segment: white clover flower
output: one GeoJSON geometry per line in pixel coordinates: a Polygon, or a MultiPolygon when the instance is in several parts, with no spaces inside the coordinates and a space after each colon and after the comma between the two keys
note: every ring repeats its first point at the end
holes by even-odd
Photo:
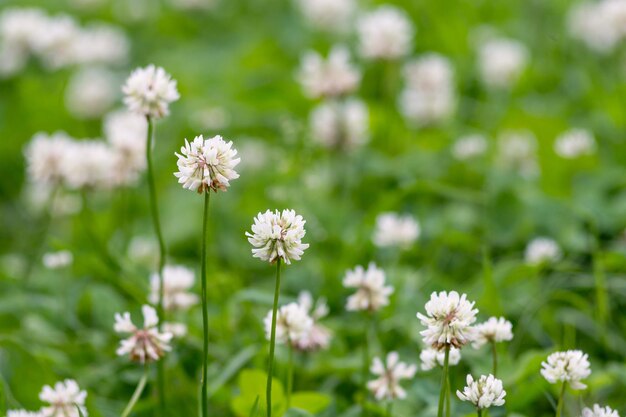
{"type": "Polygon", "coordinates": [[[558,136],[554,144],[554,151],[561,157],[567,159],[573,159],[585,155],[593,154],[595,150],[595,140],[593,135],[588,131],[584,129],[571,129],[558,136]]]}
{"type": "Polygon", "coordinates": [[[381,59],[392,60],[400,58],[409,54],[413,45],[414,28],[412,23],[404,11],[389,5],[383,5],[361,17],[357,24],[360,52],[363,57],[367,59],[381,59]]]}
{"type": "Polygon", "coordinates": [[[453,69],[449,59],[442,55],[437,53],[427,53],[413,60],[404,65],[403,70],[404,77],[406,84],[409,88],[429,93],[433,93],[450,90],[452,89],[454,76],[453,69]]]}
{"type": "Polygon", "coordinates": [[[502,133],[498,139],[498,164],[505,169],[514,171],[523,177],[528,178],[532,178],[538,176],[540,172],[540,168],[537,159],[536,151],[537,149],[537,141],[533,133],[528,131],[518,131],[510,130],[502,133]]]}
{"type": "Polygon", "coordinates": [[[369,113],[366,105],[363,101],[352,98],[344,101],[330,101],[321,103],[312,110],[309,121],[312,137],[315,141],[328,148],[333,148],[354,149],[366,143],[369,139],[369,113]]]}
{"type": "Polygon", "coordinates": [[[115,185],[115,175],[117,174],[115,165],[116,161],[115,153],[106,143],[99,140],[82,140],[80,141],[73,141],[69,147],[64,158],[63,173],[64,181],[68,188],[76,190],[85,188],[96,189],[109,189],[115,185]]]}
{"type": "Polygon", "coordinates": [[[47,269],[59,269],[71,265],[73,261],[73,256],[71,251],[65,250],[60,251],[45,253],[43,256],[42,261],[44,265],[47,269]]]}
{"type": "Polygon", "coordinates": [[[47,186],[55,186],[64,180],[64,167],[68,157],[68,153],[73,143],[72,139],[64,132],[57,132],[51,135],[44,133],[39,133],[35,134],[27,146],[25,151],[28,175],[31,182],[47,186]]]}
{"type": "Polygon", "coordinates": [[[399,361],[399,356],[397,352],[390,352],[387,356],[385,363],[378,357],[374,357],[370,370],[372,374],[380,377],[367,383],[367,387],[378,401],[387,400],[392,400],[397,398],[402,399],[406,397],[406,392],[400,385],[400,381],[404,379],[412,379],[418,368],[414,365],[409,365],[399,361]]]}
{"type": "Polygon", "coordinates": [[[474,326],[475,331],[475,335],[472,341],[473,347],[477,349],[488,343],[508,341],[512,340],[513,336],[511,322],[502,317],[498,318],[494,317],[490,317],[487,321],[474,326]]]}
{"type": "Polygon", "coordinates": [[[210,10],[214,8],[219,4],[220,0],[169,0],[168,3],[173,7],[180,10],[193,11],[206,10],[210,10]]]}
{"type": "Polygon", "coordinates": [[[401,93],[398,100],[401,114],[411,123],[419,126],[423,126],[438,123],[446,119],[453,113],[455,106],[455,100],[454,95],[448,92],[433,94],[426,94],[422,91],[406,88],[401,93]]]}
{"type": "Polygon", "coordinates": [[[120,28],[105,24],[100,23],[81,29],[76,38],[72,44],[72,53],[74,63],[82,65],[91,65],[95,64],[108,65],[124,64],[128,59],[130,43],[126,35],[120,28]]]}
{"type": "MultiPolygon", "coordinates": [[[[299,304],[294,302],[283,306],[278,309],[276,321],[276,339],[277,343],[287,343],[297,345],[301,337],[306,337],[309,333],[313,325],[313,320],[308,314],[305,308],[299,304]]],[[[271,309],[264,319],[264,325],[266,337],[270,341],[271,333],[273,312],[271,309]]]]}
{"type": "Polygon", "coordinates": [[[476,382],[470,374],[468,374],[466,379],[467,385],[462,392],[457,389],[457,395],[460,400],[470,402],[479,409],[485,409],[494,406],[499,406],[504,405],[506,393],[503,389],[502,381],[489,374],[488,376],[482,375],[476,382]]]}
{"type": "Polygon", "coordinates": [[[227,142],[219,135],[205,140],[202,135],[196,136],[190,144],[185,138],[185,146],[181,147],[181,154],[175,153],[178,158],[177,164],[179,171],[173,174],[178,178],[178,182],[185,188],[199,193],[222,190],[227,191],[231,180],[239,178],[239,174],[233,169],[240,163],[240,158],[236,158],[237,150],[233,148],[233,141],[227,142]]]}
{"type": "Polygon", "coordinates": [[[527,244],[525,251],[525,262],[530,265],[539,265],[543,263],[549,263],[558,261],[561,258],[562,254],[561,250],[557,242],[549,238],[543,237],[536,237],[527,244]]]}
{"type": "Polygon", "coordinates": [[[294,341],[293,346],[300,351],[310,352],[325,349],[330,345],[331,333],[329,329],[319,323],[319,320],[326,316],[329,310],[325,300],[321,298],[315,303],[311,295],[308,291],[301,291],[298,297],[298,303],[307,313],[313,321],[310,330],[294,341]]]}
{"type": "Polygon", "coordinates": [[[468,302],[466,294],[459,295],[456,291],[447,292],[443,291],[439,293],[433,292],[425,307],[427,316],[417,312],[417,318],[428,328],[420,332],[423,337],[425,344],[439,350],[449,347],[453,347],[460,348],[470,342],[474,334],[474,330],[471,326],[476,320],[477,309],[474,309],[474,302],[468,302]]]}
{"type": "Polygon", "coordinates": [[[105,118],[104,123],[104,132],[106,139],[113,151],[115,156],[114,182],[120,185],[130,185],[136,182],[140,173],[144,171],[146,167],[146,156],[147,122],[145,118],[139,115],[123,110],[119,110],[108,114],[105,118]]]}
{"type": "Polygon", "coordinates": [[[458,138],[452,148],[452,154],[454,158],[460,161],[468,160],[485,154],[488,147],[487,139],[482,134],[471,134],[458,138]]]}
{"type": "Polygon", "coordinates": [[[300,260],[302,255],[309,245],[301,242],[306,233],[304,226],[306,221],[293,210],[286,209],[281,212],[277,210],[273,212],[268,210],[264,213],[258,213],[251,228],[253,233],[245,232],[249,242],[253,247],[252,252],[254,257],[273,264],[277,259],[282,259],[286,264],[290,264],[292,260],[300,260]]]}
{"type": "Polygon", "coordinates": [[[546,380],[552,384],[559,382],[568,383],[571,388],[577,390],[585,389],[587,386],[580,381],[591,375],[590,364],[588,360],[588,355],[579,350],[567,350],[569,351],[556,352],[548,356],[547,361],[542,363],[541,373],[546,380]]]}
{"type": "Polygon", "coordinates": [[[356,292],[347,299],[346,309],[349,311],[376,311],[389,304],[389,297],[395,289],[391,286],[385,286],[385,274],[383,270],[378,268],[372,261],[365,270],[360,264],[353,270],[347,271],[343,281],[343,286],[347,288],[357,288],[356,292]]]}
{"type": "Polygon", "coordinates": [[[0,15],[0,39],[4,45],[8,45],[21,51],[28,52],[34,47],[35,40],[41,32],[41,28],[46,24],[48,18],[41,9],[33,8],[16,8],[6,8],[0,15]]]}
{"type": "Polygon", "coordinates": [[[346,32],[350,26],[351,20],[355,13],[357,5],[355,0],[297,0],[298,5],[301,12],[309,25],[317,29],[339,33],[346,32]]]}
{"type": "Polygon", "coordinates": [[[378,214],[376,220],[375,230],[372,239],[375,245],[379,247],[385,247],[396,246],[406,248],[410,247],[419,237],[421,231],[419,223],[411,215],[401,215],[397,213],[390,212],[378,214]]]}
{"type": "Polygon", "coordinates": [[[131,335],[126,339],[121,340],[120,345],[116,352],[120,356],[129,355],[130,359],[143,364],[147,362],[157,361],[165,355],[165,353],[171,350],[170,342],[173,336],[172,334],[164,331],[160,332],[158,328],[159,319],[155,309],[147,305],[143,305],[142,310],[144,321],[143,328],[136,327],[133,323],[129,312],[115,314],[115,321],[114,330],[118,333],[131,335]]]}
{"type": "Polygon", "coordinates": [[[351,64],[350,59],[350,54],[347,48],[341,44],[333,47],[330,51],[327,59],[324,59],[321,55],[316,52],[312,51],[307,52],[303,57],[301,63],[298,78],[306,95],[310,98],[331,97],[335,97],[345,95],[350,93],[357,89],[361,79],[360,71],[351,64]]]}
{"type": "Polygon", "coordinates": [[[66,106],[71,114],[75,117],[81,119],[93,119],[98,118],[104,114],[114,103],[117,97],[116,90],[117,80],[111,71],[103,68],[90,67],[80,69],[70,78],[65,94],[65,100],[66,106]]]}
{"type": "MultiPolygon", "coordinates": [[[[194,284],[195,276],[194,271],[184,266],[176,265],[166,265],[163,270],[164,291],[163,298],[163,305],[166,310],[186,310],[198,303],[198,296],[190,292],[194,284]]],[[[148,300],[153,304],[157,304],[159,300],[159,275],[155,273],[151,275],[150,282],[151,292],[148,300]]]]}
{"type": "Polygon", "coordinates": [[[169,104],[179,99],[179,94],[177,90],[176,81],[160,67],[149,65],[148,67],[135,69],[130,75],[122,89],[125,96],[123,101],[130,111],[152,118],[161,118],[169,114],[169,104]]]}
{"type": "Polygon", "coordinates": [[[19,48],[10,44],[2,43],[0,39],[0,78],[8,78],[22,71],[25,66],[28,59],[28,53],[19,48]]]}
{"type": "Polygon", "coordinates": [[[38,412],[29,411],[25,410],[8,410],[7,413],[6,417],[43,417],[42,413],[38,411],[38,412]]]}
{"type": "Polygon", "coordinates": [[[163,331],[167,333],[171,333],[173,336],[173,338],[182,338],[187,335],[188,331],[187,325],[183,323],[171,322],[163,322],[163,331]]]}
{"type": "Polygon", "coordinates": [[[508,88],[517,80],[523,71],[527,64],[528,58],[528,50],[523,44],[513,39],[501,38],[497,38],[488,40],[481,45],[479,51],[479,71],[483,83],[489,87],[496,88],[508,88]]]}
{"type": "Polygon", "coordinates": [[[600,53],[607,53],[612,51],[616,46],[621,38],[619,29],[612,24],[612,18],[607,14],[609,8],[605,6],[606,1],[575,3],[568,15],[568,28],[571,36],[584,42],[588,48],[600,53]]]}
{"type": "Polygon", "coordinates": [[[33,47],[35,54],[39,57],[46,68],[53,70],[61,68],[70,65],[74,63],[73,50],[73,44],[80,34],[80,28],[74,17],[67,15],[57,15],[46,19],[43,25],[40,25],[36,34],[33,40],[33,47]]]}
{"type": "Polygon", "coordinates": [[[41,417],[80,417],[77,407],[80,407],[83,416],[87,417],[87,411],[85,407],[85,401],[87,396],[87,392],[80,389],[76,381],[71,379],[67,379],[64,381],[58,382],[52,387],[47,385],[43,387],[39,395],[39,399],[44,402],[49,404],[49,406],[44,406],[40,411],[41,417]]]}
{"type": "Polygon", "coordinates": [[[603,407],[597,404],[593,404],[593,408],[584,408],[582,411],[582,417],[620,417],[618,411],[614,410],[607,406],[603,407]]]}
{"type": "MultiPolygon", "coordinates": [[[[431,348],[426,348],[420,352],[421,369],[425,371],[431,370],[437,366],[443,366],[445,359],[445,351],[431,348]]],[[[453,366],[457,365],[461,359],[461,353],[460,349],[452,347],[449,352],[448,365],[453,366]]]]}

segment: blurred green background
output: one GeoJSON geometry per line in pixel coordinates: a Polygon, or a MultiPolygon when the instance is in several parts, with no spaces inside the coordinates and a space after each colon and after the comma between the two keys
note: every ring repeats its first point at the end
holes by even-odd
{"type": "MultiPolygon", "coordinates": [[[[52,14],[69,13],[82,24],[103,20],[124,29],[130,41],[130,62],[112,68],[120,87],[132,68],[153,63],[163,67],[177,80],[181,99],[171,105],[171,115],[157,124],[156,158],[158,190],[169,261],[199,270],[202,198],[179,187],[174,177],[177,152],[186,137],[220,134],[233,141],[241,153],[240,178],[212,200],[209,263],[211,414],[217,416],[235,415],[230,404],[239,391],[236,377],[242,369],[265,369],[267,352],[261,321],[272,303],[273,269],[253,258],[244,235],[257,212],[272,208],[293,208],[307,220],[307,250],[302,260],[285,269],[281,303],[294,299],[303,288],[328,299],[331,315],[324,322],[335,334],[329,350],[299,357],[295,389],[327,393],[333,399],[322,416],[358,416],[360,353],[364,319],[343,309],[349,292],[340,283],[346,270],[375,260],[396,291],[377,319],[378,337],[372,353],[400,352],[403,361],[419,363],[421,325],[415,317],[433,290],[459,290],[477,302],[481,320],[499,314],[513,321],[514,340],[501,348],[501,376],[508,394],[506,406],[490,411],[491,416],[551,416],[556,389],[539,375],[540,363],[552,350],[577,348],[589,353],[593,372],[580,400],[570,392],[566,406],[567,416],[578,416],[581,404],[604,403],[625,412],[623,397],[626,387],[626,234],[625,53],[622,45],[606,55],[593,52],[567,34],[566,17],[572,2],[529,0],[388,1],[405,10],[417,27],[412,56],[438,51],[452,63],[457,104],[453,117],[433,126],[414,128],[397,112],[396,97],[401,87],[399,63],[393,96],[382,94],[379,87],[383,64],[352,58],[364,73],[358,96],[367,102],[370,114],[370,143],[352,152],[324,149],[310,138],[307,117],[315,103],[303,95],[295,75],[302,55],[311,48],[325,54],[333,44],[343,43],[356,52],[355,34],[333,35],[307,27],[294,2],[282,0],[224,0],[203,10],[182,10],[159,0],[111,0],[88,6],[69,1],[0,1],[0,8],[36,6],[52,14]],[[507,91],[493,91],[480,84],[472,35],[479,26],[489,26],[499,34],[519,40],[529,49],[529,61],[519,80],[507,91]],[[534,132],[541,175],[526,180],[497,163],[496,137],[510,129],[534,132]],[[376,216],[385,210],[412,214],[423,228],[418,242],[408,250],[378,249],[371,242],[376,216]],[[592,130],[598,144],[596,153],[573,160],[559,158],[552,149],[556,136],[573,126],[592,130]],[[551,265],[529,266],[523,261],[526,244],[536,236],[549,236],[560,244],[564,257],[551,265]],[[491,144],[486,155],[471,161],[456,161],[449,150],[458,136],[482,132],[491,144]],[[598,283],[604,284],[609,300],[598,303],[598,283]]],[[[102,119],[78,120],[65,108],[65,92],[75,67],[47,71],[33,59],[21,73],[0,81],[0,407],[38,409],[41,386],[72,377],[87,391],[90,416],[119,416],[143,370],[114,354],[119,338],[113,331],[113,314],[122,310],[137,313],[147,294],[151,263],[128,254],[138,238],[153,239],[145,178],[136,187],[88,194],[89,213],[49,217],[33,204],[22,150],[35,132],[63,130],[77,139],[102,137],[102,119]],[[51,271],[40,264],[43,251],[70,250],[75,260],[69,268],[51,271]],[[90,234],[105,245],[113,263],[96,246],[90,234]]],[[[189,333],[166,359],[170,416],[196,414],[202,338],[200,308],[196,307],[179,318],[189,326],[189,333]]],[[[394,416],[435,416],[440,372],[420,372],[406,385],[409,398],[396,402],[394,416]]],[[[453,368],[452,389],[462,389],[466,373],[487,373],[491,359],[485,350],[465,349],[461,364],[453,368]]],[[[149,390],[135,410],[137,415],[153,415],[156,402],[149,390]]],[[[454,415],[472,414],[472,409],[453,398],[454,415]]],[[[278,377],[284,370],[286,351],[278,349],[278,377]]],[[[381,3],[363,0],[358,6],[366,11],[381,3]]],[[[121,93],[114,108],[121,107],[121,93]]]]}

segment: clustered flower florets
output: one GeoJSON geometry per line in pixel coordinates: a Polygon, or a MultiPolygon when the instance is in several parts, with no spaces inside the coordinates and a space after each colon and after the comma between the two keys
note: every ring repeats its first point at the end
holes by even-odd
{"type": "Polygon", "coordinates": [[[280,259],[286,264],[290,264],[292,260],[300,260],[301,256],[310,244],[302,243],[302,239],[306,233],[304,226],[306,222],[301,215],[297,215],[294,210],[287,209],[280,212],[277,210],[273,212],[268,210],[264,213],[259,213],[255,218],[252,227],[252,233],[246,232],[247,239],[253,247],[252,251],[253,256],[269,263],[273,263],[280,259]]]}
{"type": "Polygon", "coordinates": [[[577,390],[581,390],[586,388],[585,384],[580,382],[591,374],[590,364],[588,360],[588,355],[579,350],[567,350],[569,351],[557,352],[550,355],[545,362],[542,362],[542,366],[541,373],[547,381],[553,384],[560,382],[568,383],[571,388],[577,390]]]}
{"type": "Polygon", "coordinates": [[[173,336],[171,333],[159,331],[158,327],[159,319],[155,309],[145,304],[142,308],[144,320],[143,328],[139,328],[134,325],[131,319],[129,312],[115,314],[115,321],[114,330],[118,333],[127,334],[131,335],[126,339],[121,340],[120,345],[116,352],[120,356],[128,354],[131,360],[141,363],[156,361],[163,357],[167,351],[171,350],[170,342],[173,336]]]}
{"type": "Polygon", "coordinates": [[[469,402],[480,409],[485,409],[494,406],[500,406],[504,404],[506,393],[503,389],[502,381],[490,374],[489,376],[482,375],[476,382],[471,375],[467,375],[466,379],[467,385],[462,392],[457,389],[457,395],[460,400],[469,402]]]}
{"type": "Polygon", "coordinates": [[[393,286],[385,286],[385,273],[372,262],[366,269],[359,265],[352,270],[347,271],[343,281],[343,286],[347,288],[356,288],[356,292],[348,298],[346,308],[349,311],[376,311],[389,304],[389,297],[394,291],[393,286]]]}
{"type": "Polygon", "coordinates": [[[399,361],[399,356],[397,352],[390,352],[387,356],[385,363],[378,357],[374,357],[370,370],[373,374],[380,377],[367,383],[367,387],[373,394],[377,400],[392,400],[398,398],[402,399],[406,397],[406,392],[400,385],[401,379],[409,379],[413,378],[417,370],[416,365],[407,365],[406,363],[399,361]]]}
{"type": "Polygon", "coordinates": [[[177,90],[176,83],[164,69],[153,65],[150,65],[144,68],[137,68],[130,75],[122,89],[125,96],[124,102],[130,111],[149,117],[157,119],[169,115],[169,103],[179,99],[179,94],[177,90]]]}
{"type": "Polygon", "coordinates": [[[460,295],[455,291],[448,292],[443,291],[439,293],[433,292],[425,307],[427,316],[417,312],[417,318],[428,328],[420,333],[423,336],[425,344],[439,350],[449,347],[461,348],[472,340],[474,333],[472,326],[476,319],[477,309],[474,309],[474,302],[468,302],[466,294],[460,295]]]}

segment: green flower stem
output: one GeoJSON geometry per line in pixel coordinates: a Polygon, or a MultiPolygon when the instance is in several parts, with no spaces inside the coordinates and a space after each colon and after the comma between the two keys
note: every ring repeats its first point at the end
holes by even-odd
{"type": "Polygon", "coordinates": [[[482,417],[483,415],[483,410],[481,408],[477,408],[477,417],[482,417]]]}
{"type": "Polygon", "coordinates": [[[208,351],[209,341],[208,314],[207,291],[207,255],[208,223],[210,196],[210,188],[204,194],[203,230],[201,256],[201,291],[203,327],[203,360],[201,386],[201,403],[202,417],[208,417],[208,351]]]}
{"type": "Polygon", "coordinates": [[[147,367],[135,390],[129,402],[122,413],[120,417],[127,417],[130,413],[140,397],[144,389],[147,382],[148,376],[148,369],[147,367]]]}
{"type": "Polygon", "coordinates": [[[556,411],[556,417],[561,417],[563,409],[564,404],[564,400],[567,382],[563,382],[563,384],[561,388],[560,394],[556,411]]]}
{"type": "Polygon", "coordinates": [[[272,380],[274,360],[275,345],[276,327],[279,294],[280,290],[281,259],[279,258],[276,263],[276,277],[272,319],[271,328],[270,346],[266,394],[267,417],[271,417],[272,413],[272,401],[271,397],[272,391],[272,380]]]}
{"type": "Polygon", "coordinates": [[[437,417],[443,417],[444,413],[445,398],[447,394],[448,388],[448,375],[449,359],[450,347],[448,344],[445,349],[445,353],[444,360],[441,386],[437,417]]]}
{"type": "Polygon", "coordinates": [[[287,376],[286,395],[287,409],[289,409],[291,404],[291,396],[293,388],[293,353],[294,349],[289,342],[288,359],[288,372],[287,376]]]}
{"type": "Polygon", "coordinates": [[[366,318],[364,335],[363,352],[362,375],[362,388],[363,392],[362,397],[362,416],[365,417],[367,414],[366,404],[367,402],[369,392],[367,386],[368,381],[369,377],[370,357],[369,352],[369,336],[371,324],[373,316],[370,312],[366,318]]]}
{"type": "MultiPolygon", "coordinates": [[[[157,309],[159,320],[159,327],[162,328],[162,324],[165,320],[165,314],[163,304],[164,292],[163,271],[166,259],[166,249],[161,229],[159,213],[152,155],[152,149],[154,145],[154,131],[155,129],[153,120],[147,115],[148,130],[147,131],[146,155],[147,165],[147,175],[149,190],[149,196],[153,225],[158,242],[159,248],[158,266],[159,290],[157,309]]],[[[163,414],[166,406],[165,377],[164,361],[162,360],[157,363],[157,379],[160,414],[163,414]]]]}
{"type": "Polygon", "coordinates": [[[450,417],[451,411],[451,396],[450,381],[449,372],[448,375],[446,379],[446,417],[450,417]]]}
{"type": "Polygon", "coordinates": [[[491,344],[492,353],[493,367],[493,376],[497,378],[497,346],[495,340],[491,340],[490,344],[491,344]]]}
{"type": "Polygon", "coordinates": [[[387,402],[386,417],[392,417],[392,408],[393,404],[392,400],[390,400],[387,402]]]}

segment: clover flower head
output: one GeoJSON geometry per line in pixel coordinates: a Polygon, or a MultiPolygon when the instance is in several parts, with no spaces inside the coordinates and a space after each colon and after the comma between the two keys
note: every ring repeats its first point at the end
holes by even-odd
{"type": "Polygon", "coordinates": [[[351,150],[357,148],[365,143],[369,140],[369,113],[366,104],[361,100],[353,98],[340,101],[332,100],[323,102],[316,106],[310,113],[309,122],[312,138],[324,147],[351,150]]]}
{"type": "Polygon", "coordinates": [[[395,289],[391,286],[385,286],[385,272],[377,267],[372,261],[366,269],[359,265],[352,270],[347,271],[343,281],[343,286],[347,288],[356,288],[356,292],[347,299],[346,309],[349,311],[376,311],[389,304],[389,297],[395,289]]]}
{"type": "Polygon", "coordinates": [[[306,222],[301,215],[296,214],[294,210],[286,209],[281,212],[277,210],[273,212],[268,210],[264,213],[259,213],[255,218],[251,229],[253,233],[245,232],[249,242],[253,247],[252,252],[254,257],[270,263],[275,263],[279,258],[287,264],[290,264],[292,260],[300,260],[303,253],[310,245],[301,242],[306,233],[304,226],[306,222]]]}
{"type": "Polygon", "coordinates": [[[512,340],[513,336],[511,322],[502,317],[499,318],[491,317],[487,321],[474,326],[475,332],[474,338],[472,344],[474,348],[479,348],[488,343],[508,341],[512,340]]]}
{"type": "Polygon", "coordinates": [[[397,246],[405,248],[408,247],[418,239],[421,231],[419,223],[411,215],[403,215],[390,212],[388,213],[383,213],[377,216],[374,234],[372,239],[376,246],[383,247],[397,246]]]}
{"type": "MultiPolygon", "coordinates": [[[[163,270],[164,291],[163,292],[163,305],[166,310],[186,310],[198,303],[198,296],[190,292],[194,284],[195,278],[193,270],[180,265],[166,265],[163,270]]],[[[153,304],[157,304],[159,299],[160,282],[158,273],[153,273],[150,278],[151,290],[149,301],[153,304]]]]}
{"type": "Polygon", "coordinates": [[[475,158],[485,154],[488,147],[487,139],[481,134],[470,134],[457,139],[452,148],[452,154],[454,158],[460,161],[463,161],[475,158]]]}
{"type": "Polygon", "coordinates": [[[479,69],[482,80],[488,87],[497,88],[508,88],[518,79],[527,64],[528,58],[528,50],[523,44],[516,40],[504,38],[494,38],[488,40],[482,44],[479,50],[479,69]]]}
{"type": "Polygon", "coordinates": [[[425,304],[426,315],[417,312],[418,319],[428,328],[420,332],[423,337],[425,344],[439,350],[449,347],[461,348],[472,340],[474,333],[472,325],[476,320],[477,309],[474,309],[474,303],[467,300],[466,294],[460,295],[455,291],[447,292],[443,291],[439,293],[433,292],[429,301],[425,304]]]}
{"type": "Polygon", "coordinates": [[[588,355],[579,350],[570,350],[552,353],[542,365],[541,374],[549,383],[554,384],[558,382],[568,383],[571,388],[577,390],[582,390],[586,388],[585,384],[580,382],[591,374],[590,364],[588,359],[588,355]]]}
{"type": "Polygon", "coordinates": [[[567,159],[572,159],[580,157],[580,156],[593,154],[596,146],[594,137],[591,132],[584,129],[576,128],[567,131],[558,136],[554,144],[554,151],[561,157],[567,159]]]}
{"type": "Polygon", "coordinates": [[[400,386],[400,381],[404,379],[412,379],[417,371],[416,365],[407,365],[406,363],[399,361],[399,356],[397,352],[390,352],[387,356],[384,362],[378,357],[374,358],[369,372],[379,377],[367,383],[367,387],[373,394],[378,401],[385,400],[392,400],[398,398],[402,399],[406,397],[406,391],[400,386]]]}
{"type": "MultiPolygon", "coordinates": [[[[293,302],[278,308],[276,320],[276,341],[279,343],[287,343],[293,345],[297,345],[300,341],[300,339],[308,335],[313,325],[313,320],[305,309],[300,304],[293,302]]],[[[273,311],[270,310],[264,319],[264,325],[266,337],[269,340],[271,336],[271,332],[273,315],[273,311]]]]}
{"type": "Polygon", "coordinates": [[[178,182],[185,188],[200,193],[220,190],[225,192],[230,185],[230,181],[239,178],[239,174],[234,169],[240,162],[240,158],[236,158],[237,150],[233,148],[233,141],[227,142],[219,135],[205,140],[201,135],[194,138],[191,143],[185,140],[185,145],[181,149],[181,154],[176,153],[178,170],[174,175],[178,178],[178,182]]]}
{"type": "Polygon", "coordinates": [[[471,375],[467,375],[466,381],[467,385],[462,392],[457,389],[457,395],[460,400],[469,402],[480,409],[485,409],[494,406],[499,406],[504,405],[506,393],[503,389],[502,381],[490,374],[489,376],[482,375],[476,382],[471,375]]]}
{"type": "Polygon", "coordinates": [[[157,119],[169,115],[169,104],[179,99],[179,94],[177,90],[176,81],[160,67],[150,65],[144,68],[137,68],[130,75],[122,89],[125,96],[123,101],[130,111],[138,114],[157,119]]]}
{"type": "Polygon", "coordinates": [[[339,45],[333,47],[326,60],[316,52],[311,51],[305,54],[302,60],[298,76],[298,79],[306,95],[311,98],[343,96],[352,92],[358,87],[361,77],[360,71],[350,64],[350,55],[348,49],[343,46],[339,45]]]}
{"type": "Polygon", "coordinates": [[[356,9],[356,0],[298,0],[299,9],[309,25],[317,29],[339,33],[346,31],[348,27],[356,9]]]}
{"type": "Polygon", "coordinates": [[[592,408],[584,408],[582,411],[582,417],[620,417],[618,411],[614,410],[607,406],[603,407],[595,403],[592,408]]]}
{"type": "MultiPolygon", "coordinates": [[[[421,369],[425,371],[431,370],[437,366],[443,366],[445,359],[445,351],[435,349],[431,348],[426,348],[420,352],[421,369]]],[[[461,359],[461,354],[460,349],[452,347],[449,352],[448,365],[453,366],[457,365],[461,359]]]]}
{"type": "Polygon", "coordinates": [[[57,132],[51,135],[44,133],[39,133],[35,134],[27,146],[25,152],[27,164],[27,170],[29,178],[33,183],[49,186],[58,185],[64,178],[64,166],[71,146],[73,141],[65,132],[57,132]]]}
{"type": "Polygon", "coordinates": [[[116,352],[120,356],[128,354],[131,360],[144,364],[144,363],[158,360],[164,356],[166,352],[171,350],[170,342],[173,336],[171,333],[159,331],[158,327],[159,319],[155,309],[145,304],[142,308],[144,320],[143,328],[139,328],[134,325],[131,319],[130,313],[126,312],[122,314],[116,313],[114,329],[117,333],[125,334],[129,334],[128,338],[121,340],[120,345],[116,352]]]}
{"type": "Polygon", "coordinates": [[[381,59],[392,60],[400,58],[409,54],[413,44],[414,29],[412,24],[405,12],[395,7],[388,5],[384,5],[362,16],[357,23],[357,29],[359,40],[359,44],[361,55],[367,59],[381,59]]]}
{"type": "Polygon", "coordinates": [[[530,265],[537,265],[559,261],[562,255],[559,245],[552,239],[545,237],[537,237],[530,241],[526,247],[525,252],[525,262],[530,265]]]}
{"type": "Polygon", "coordinates": [[[87,417],[87,411],[85,408],[85,401],[87,396],[87,392],[81,389],[75,380],[67,379],[66,380],[58,382],[52,387],[47,385],[43,387],[38,399],[50,405],[42,407],[39,413],[43,417],[80,417],[77,407],[79,407],[83,415],[87,417]]]}
{"type": "Polygon", "coordinates": [[[319,320],[328,315],[329,310],[325,299],[321,298],[315,302],[309,291],[302,291],[298,296],[298,303],[307,313],[313,321],[310,330],[294,341],[293,346],[300,351],[309,352],[325,349],[329,346],[332,334],[328,328],[319,323],[319,320]]]}

